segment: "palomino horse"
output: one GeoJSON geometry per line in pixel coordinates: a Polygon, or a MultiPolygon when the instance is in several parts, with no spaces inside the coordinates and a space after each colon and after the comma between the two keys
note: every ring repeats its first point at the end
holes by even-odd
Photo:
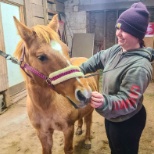
{"type": "MultiPolygon", "coordinates": [[[[34,26],[33,28],[29,28],[20,22],[14,17],[15,23],[19,34],[22,39],[19,43],[17,47],[15,52],[15,56],[21,61],[21,67],[24,71],[22,72],[26,82],[27,94],[27,109],[30,121],[36,130],[38,136],[40,140],[42,147],[43,154],[52,154],[53,137],[52,139],[54,130],[58,130],[63,132],[64,136],[64,150],[65,154],[73,154],[73,144],[74,124],[76,120],[79,120],[78,125],[77,132],[78,134],[82,133],[82,118],[84,118],[86,125],[85,144],[89,149],[91,144],[90,139],[90,132],[92,119],[92,115],[93,109],[88,103],[92,90],[97,90],[97,85],[95,79],[92,77],[86,79],[82,77],[83,75],[79,70],[77,66],[71,65],[68,54],[68,49],[66,45],[60,40],[57,32],[58,28],[58,17],[59,16],[55,15],[52,20],[47,26],[41,25],[34,26]],[[75,109],[70,102],[75,102],[72,104],[78,104],[74,106],[81,109],[75,109]],[[83,104],[87,104],[84,108],[83,104]]],[[[73,60],[72,64],[73,63],[76,65],[82,63],[77,60],[73,60]]]]}

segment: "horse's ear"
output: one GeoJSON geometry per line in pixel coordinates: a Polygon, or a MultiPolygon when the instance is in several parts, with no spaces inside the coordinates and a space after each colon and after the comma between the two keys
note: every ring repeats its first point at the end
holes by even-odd
{"type": "Polygon", "coordinates": [[[57,32],[58,32],[59,27],[59,23],[58,14],[57,14],[53,16],[52,19],[48,25],[50,28],[57,32]]]}
{"type": "Polygon", "coordinates": [[[14,19],[15,24],[18,32],[20,36],[25,42],[28,46],[29,44],[32,40],[34,37],[34,36],[36,33],[32,30],[20,22],[19,21],[16,17],[13,17],[14,19]]]}

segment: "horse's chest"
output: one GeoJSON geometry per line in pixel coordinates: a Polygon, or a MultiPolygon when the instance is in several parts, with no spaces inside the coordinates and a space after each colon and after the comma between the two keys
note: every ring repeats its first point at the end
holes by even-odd
{"type": "Polygon", "coordinates": [[[53,117],[51,118],[50,119],[49,124],[50,122],[50,127],[51,127],[56,130],[61,130],[65,128],[68,124],[67,120],[64,119],[60,117],[58,118],[53,117]]]}
{"type": "Polygon", "coordinates": [[[58,130],[62,130],[69,127],[69,125],[74,123],[75,120],[77,115],[77,112],[72,112],[72,110],[70,109],[65,109],[61,108],[58,106],[54,106],[54,104],[51,108],[51,106],[47,109],[38,109],[31,104],[30,103],[28,110],[29,117],[33,125],[36,129],[41,129],[46,130],[51,129],[58,130]],[[72,113],[75,114],[76,116],[72,116],[72,113]]]}
{"type": "Polygon", "coordinates": [[[64,118],[61,117],[57,115],[53,115],[52,114],[48,115],[44,116],[46,115],[40,115],[38,120],[38,118],[37,118],[33,121],[34,123],[34,127],[38,127],[38,126],[44,130],[52,129],[61,131],[62,130],[67,127],[68,127],[68,121],[64,118]]]}

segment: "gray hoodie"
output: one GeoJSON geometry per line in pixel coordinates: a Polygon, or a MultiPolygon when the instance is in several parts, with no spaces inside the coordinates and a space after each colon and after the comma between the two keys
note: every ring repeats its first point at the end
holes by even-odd
{"type": "Polygon", "coordinates": [[[147,48],[143,48],[132,50],[126,52],[122,52],[122,48],[118,45],[114,45],[114,46],[106,50],[99,52],[90,58],[87,62],[83,63],[80,67],[84,74],[94,72],[100,69],[103,69],[103,91],[102,93],[105,99],[104,104],[101,108],[97,108],[96,111],[107,119],[114,122],[119,122],[124,121],[130,118],[140,111],[142,106],[143,98],[143,94],[152,78],[152,67],[150,62],[152,58],[152,53],[147,48]]]}

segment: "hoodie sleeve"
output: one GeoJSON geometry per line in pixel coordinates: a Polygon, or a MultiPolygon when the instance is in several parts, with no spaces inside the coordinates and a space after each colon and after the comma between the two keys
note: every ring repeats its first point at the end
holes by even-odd
{"type": "Polygon", "coordinates": [[[97,112],[103,116],[108,119],[115,118],[120,117],[118,116],[126,115],[136,110],[137,106],[142,104],[143,98],[143,94],[146,89],[148,85],[151,80],[152,72],[152,70],[148,70],[142,67],[134,67],[127,71],[121,83],[119,91],[114,95],[107,95],[103,94],[105,101],[104,106],[101,108],[96,109],[97,112]]]}
{"type": "Polygon", "coordinates": [[[97,70],[102,68],[103,70],[104,67],[102,63],[101,62],[101,55],[103,55],[102,52],[104,51],[101,51],[99,52],[93,56],[85,62],[80,65],[80,67],[81,71],[85,74],[90,73],[98,71],[97,70]]]}
{"type": "Polygon", "coordinates": [[[116,46],[114,46],[106,50],[103,50],[99,52],[94,55],[89,59],[85,62],[80,65],[80,67],[81,71],[85,74],[95,72],[100,69],[104,69],[104,67],[106,63],[114,52],[118,50],[114,50],[118,47],[116,46]]]}

